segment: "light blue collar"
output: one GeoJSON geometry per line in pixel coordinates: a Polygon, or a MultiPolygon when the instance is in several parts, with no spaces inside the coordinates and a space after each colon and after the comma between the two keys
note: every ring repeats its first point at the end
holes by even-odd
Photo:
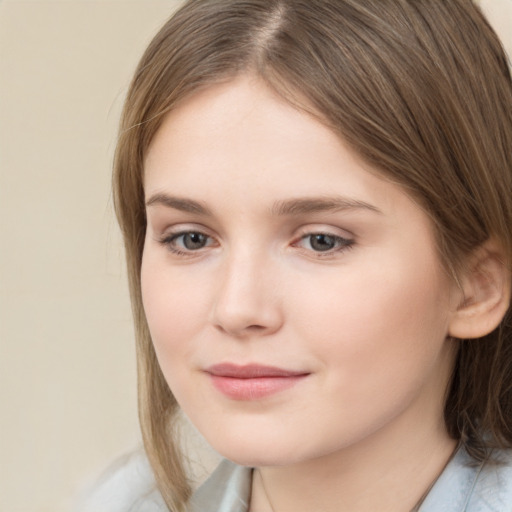
{"type": "MultiPolygon", "coordinates": [[[[504,463],[500,465],[485,462],[476,464],[462,447],[454,456],[436,482],[420,507],[419,512],[512,512],[512,452],[504,451],[497,454],[504,463]]],[[[194,494],[191,501],[191,511],[196,512],[248,512],[252,480],[252,469],[236,465],[231,462],[224,460],[206,481],[194,494]]]]}

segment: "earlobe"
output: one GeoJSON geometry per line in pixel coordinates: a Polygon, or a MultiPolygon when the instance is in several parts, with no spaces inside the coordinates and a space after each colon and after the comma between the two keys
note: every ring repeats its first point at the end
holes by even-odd
{"type": "Polygon", "coordinates": [[[492,240],[489,240],[478,249],[469,260],[467,268],[460,280],[462,288],[462,294],[463,298],[450,320],[449,331],[449,336],[460,339],[468,339],[479,338],[490,333],[500,324],[510,305],[511,283],[511,274],[504,261],[504,254],[500,247],[492,240]]]}

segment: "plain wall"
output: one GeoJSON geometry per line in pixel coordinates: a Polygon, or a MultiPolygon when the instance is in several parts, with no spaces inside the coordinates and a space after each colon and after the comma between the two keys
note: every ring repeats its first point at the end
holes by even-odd
{"type": "MultiPolygon", "coordinates": [[[[146,44],[179,2],[143,0],[76,0],[46,1],[0,0],[0,406],[0,512],[62,512],[70,508],[71,498],[118,455],[140,444],[136,407],[134,344],[121,244],[112,211],[110,195],[110,169],[120,109],[133,69],[146,44]]],[[[484,4],[510,51],[512,47],[512,0],[483,0],[484,4]]]]}
{"type": "Polygon", "coordinates": [[[71,497],[120,453],[138,445],[140,439],[136,410],[136,383],[133,336],[122,249],[110,199],[110,173],[120,108],[136,63],[148,41],[174,9],[177,1],[8,1],[0,2],[0,347],[0,404],[0,512],[59,512],[69,509],[71,497]]]}

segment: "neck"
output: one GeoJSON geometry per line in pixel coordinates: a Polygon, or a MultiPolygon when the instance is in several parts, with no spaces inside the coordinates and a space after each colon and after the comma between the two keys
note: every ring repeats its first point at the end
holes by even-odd
{"type": "Polygon", "coordinates": [[[397,435],[393,438],[392,432],[380,432],[362,442],[329,455],[287,466],[263,467],[254,472],[253,489],[250,512],[308,512],[315,509],[330,512],[411,512],[422,499],[445,466],[456,446],[456,442],[448,437],[441,420],[433,429],[426,429],[416,425],[417,429],[409,430],[410,436],[397,435]]]}

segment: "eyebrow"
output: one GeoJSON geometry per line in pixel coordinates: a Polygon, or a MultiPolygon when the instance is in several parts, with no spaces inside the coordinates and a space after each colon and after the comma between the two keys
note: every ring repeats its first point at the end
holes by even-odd
{"type": "Polygon", "coordinates": [[[203,204],[194,200],[170,196],[163,193],[156,193],[147,200],[146,205],[147,207],[155,205],[161,205],[181,211],[195,214],[203,216],[211,216],[212,214],[210,210],[203,204]]]}
{"type": "Polygon", "coordinates": [[[365,210],[380,214],[383,212],[376,207],[366,202],[346,197],[335,196],[331,197],[310,198],[306,197],[281,201],[277,201],[272,208],[272,213],[279,216],[288,216],[312,213],[329,212],[333,212],[349,210],[365,210]]]}
{"type": "MultiPolygon", "coordinates": [[[[335,196],[333,197],[310,197],[296,198],[285,200],[275,202],[271,210],[272,214],[278,216],[289,216],[313,213],[345,211],[346,210],[364,210],[379,214],[383,212],[373,205],[360,200],[345,197],[335,196]]],[[[195,200],[171,196],[164,193],[158,193],[151,196],[146,202],[146,206],[160,205],[188,213],[191,213],[203,216],[212,216],[211,210],[204,204],[195,200]]]]}

